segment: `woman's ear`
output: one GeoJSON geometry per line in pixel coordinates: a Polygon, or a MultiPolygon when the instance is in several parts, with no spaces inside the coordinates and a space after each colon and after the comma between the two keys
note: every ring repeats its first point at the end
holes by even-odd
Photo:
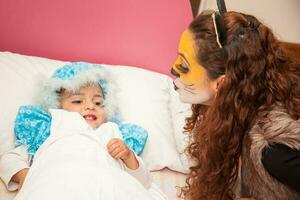
{"type": "Polygon", "coordinates": [[[225,79],[225,75],[222,75],[216,79],[215,82],[215,87],[214,88],[217,93],[219,89],[222,85],[225,79]]]}

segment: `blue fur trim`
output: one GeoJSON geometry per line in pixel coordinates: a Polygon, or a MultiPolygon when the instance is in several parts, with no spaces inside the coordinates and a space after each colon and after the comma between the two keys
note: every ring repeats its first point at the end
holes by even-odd
{"type": "Polygon", "coordinates": [[[45,82],[39,94],[39,101],[41,106],[46,110],[53,108],[60,108],[60,98],[57,92],[62,88],[72,91],[76,91],[82,86],[88,83],[94,83],[99,84],[103,91],[104,97],[104,103],[106,115],[109,121],[114,118],[117,112],[118,112],[117,99],[118,92],[117,87],[111,73],[104,67],[100,65],[96,64],[89,63],[83,62],[73,62],[65,65],[57,69],[54,73],[50,80],[46,81],[45,82]]]}

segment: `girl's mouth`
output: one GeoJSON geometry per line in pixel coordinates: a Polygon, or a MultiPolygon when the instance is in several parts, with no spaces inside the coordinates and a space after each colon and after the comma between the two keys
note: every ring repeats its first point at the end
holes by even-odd
{"type": "Polygon", "coordinates": [[[93,121],[97,120],[97,117],[96,116],[92,114],[87,114],[89,115],[85,115],[83,116],[85,120],[89,121],[93,121]]]}

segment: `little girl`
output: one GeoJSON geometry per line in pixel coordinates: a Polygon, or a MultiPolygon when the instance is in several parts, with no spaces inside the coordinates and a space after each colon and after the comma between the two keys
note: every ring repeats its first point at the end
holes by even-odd
{"type": "MultiPolygon", "coordinates": [[[[29,171],[27,166],[17,171],[9,181],[6,174],[1,177],[8,185],[18,183],[20,190],[15,199],[77,199],[105,200],[116,199],[165,199],[158,191],[153,194],[153,190],[149,190],[151,183],[149,173],[142,161],[136,154],[140,153],[148,136],[145,130],[135,125],[127,124],[120,124],[117,109],[116,96],[117,92],[111,80],[110,74],[102,66],[79,62],[68,64],[57,70],[45,86],[43,90],[41,107],[31,106],[24,106],[20,108],[16,121],[15,130],[19,151],[26,150],[32,163],[29,171]],[[131,148],[137,152],[135,153],[123,142],[122,137],[131,148]]],[[[11,157],[9,153],[1,158],[1,166],[4,166],[11,157]]],[[[3,168],[1,174],[5,174],[3,168]]]]}

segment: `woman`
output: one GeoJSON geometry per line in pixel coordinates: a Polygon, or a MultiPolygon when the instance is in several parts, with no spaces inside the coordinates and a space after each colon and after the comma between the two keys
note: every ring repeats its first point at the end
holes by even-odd
{"type": "Polygon", "coordinates": [[[242,196],[259,200],[263,199],[274,200],[300,199],[300,65],[287,56],[270,29],[261,23],[253,16],[234,12],[227,12],[222,16],[215,12],[205,11],[198,16],[183,33],[179,44],[178,57],[172,69],[172,73],[177,77],[174,81],[174,85],[179,94],[181,101],[191,103],[193,112],[192,116],[186,120],[186,130],[191,137],[187,152],[194,162],[187,179],[187,185],[183,190],[186,199],[198,200],[202,199],[235,199],[234,191],[237,185],[237,179],[241,166],[242,190],[242,196]]]}

